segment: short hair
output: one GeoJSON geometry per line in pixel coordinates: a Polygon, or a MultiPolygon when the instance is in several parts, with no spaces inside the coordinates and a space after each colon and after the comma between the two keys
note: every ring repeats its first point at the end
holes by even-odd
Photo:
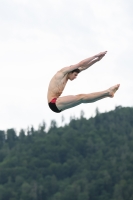
{"type": "Polygon", "coordinates": [[[80,73],[80,70],[78,68],[70,72],[73,73],[75,72],[80,73]]]}

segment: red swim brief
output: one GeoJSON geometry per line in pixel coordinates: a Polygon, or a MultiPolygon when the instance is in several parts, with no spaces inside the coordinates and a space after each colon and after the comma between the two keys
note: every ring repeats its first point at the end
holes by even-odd
{"type": "Polygon", "coordinates": [[[63,110],[59,110],[56,105],[56,102],[57,98],[53,98],[48,104],[51,110],[57,113],[59,113],[63,110]]]}

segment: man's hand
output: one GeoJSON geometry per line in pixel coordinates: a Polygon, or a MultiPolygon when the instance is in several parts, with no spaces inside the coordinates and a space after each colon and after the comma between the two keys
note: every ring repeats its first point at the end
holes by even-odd
{"type": "Polygon", "coordinates": [[[99,61],[104,57],[107,52],[107,51],[103,52],[102,52],[96,55],[96,59],[95,60],[99,61]]]}
{"type": "Polygon", "coordinates": [[[100,53],[95,55],[95,57],[97,57],[106,56],[104,55],[108,52],[106,51],[102,52],[100,52],[100,53]]]}
{"type": "Polygon", "coordinates": [[[102,55],[102,56],[97,57],[95,60],[99,61],[106,55],[102,55]]]}

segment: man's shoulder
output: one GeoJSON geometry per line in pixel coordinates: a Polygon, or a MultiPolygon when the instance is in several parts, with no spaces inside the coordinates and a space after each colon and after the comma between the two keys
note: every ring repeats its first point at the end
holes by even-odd
{"type": "Polygon", "coordinates": [[[63,72],[65,72],[65,68],[64,68],[60,69],[60,70],[56,72],[55,77],[59,77],[62,78],[67,74],[63,72]]]}
{"type": "Polygon", "coordinates": [[[64,75],[69,73],[71,66],[67,66],[63,68],[58,71],[64,75]]]}

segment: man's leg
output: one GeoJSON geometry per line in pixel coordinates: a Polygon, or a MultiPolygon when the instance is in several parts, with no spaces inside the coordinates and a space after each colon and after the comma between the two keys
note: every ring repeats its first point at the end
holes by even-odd
{"type": "Polygon", "coordinates": [[[87,94],[72,95],[61,97],[58,98],[56,102],[56,105],[59,110],[65,110],[76,106],[81,104],[82,103],[91,103],[97,101],[106,97],[113,97],[115,92],[117,91],[120,85],[121,84],[118,84],[104,91],[98,92],[87,94]]]}

